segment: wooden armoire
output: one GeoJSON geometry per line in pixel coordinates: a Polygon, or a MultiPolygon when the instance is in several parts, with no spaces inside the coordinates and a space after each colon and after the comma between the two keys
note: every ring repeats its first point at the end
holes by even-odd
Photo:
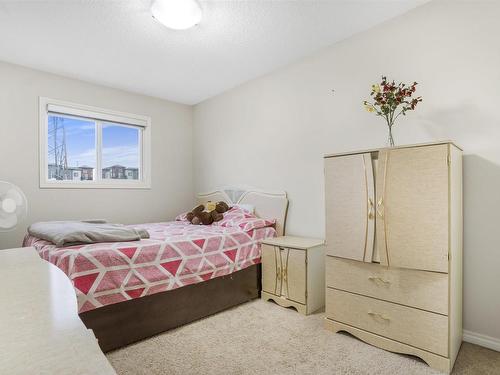
{"type": "Polygon", "coordinates": [[[462,341],[462,150],[451,142],[426,144],[378,149],[325,156],[326,250],[326,327],[333,331],[346,331],[368,343],[390,351],[413,355],[421,358],[432,367],[445,372],[451,372],[462,341]]]}

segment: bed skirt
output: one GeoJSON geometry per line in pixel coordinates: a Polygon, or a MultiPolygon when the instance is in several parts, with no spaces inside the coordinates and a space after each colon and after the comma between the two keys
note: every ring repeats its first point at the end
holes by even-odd
{"type": "Polygon", "coordinates": [[[176,289],[101,307],[80,314],[80,318],[88,328],[93,330],[101,348],[105,352],[113,350],[216,313],[259,297],[261,286],[261,264],[256,264],[236,272],[199,283],[186,286],[176,289]]]}

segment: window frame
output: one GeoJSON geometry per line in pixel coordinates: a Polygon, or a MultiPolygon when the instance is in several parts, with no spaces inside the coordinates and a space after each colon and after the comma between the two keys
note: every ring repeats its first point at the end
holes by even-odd
{"type": "Polygon", "coordinates": [[[44,97],[39,97],[39,174],[40,188],[71,189],[151,189],[151,118],[147,116],[122,112],[91,106],[78,104],[44,97]],[[95,121],[96,143],[96,180],[84,180],[77,182],[70,180],[62,180],[54,181],[48,179],[48,123],[49,113],[60,113],[61,116],[87,118],[95,121]],[[139,133],[140,160],[139,167],[139,180],[113,179],[102,179],[102,130],[103,124],[111,123],[120,126],[139,127],[143,128],[139,133]]]}

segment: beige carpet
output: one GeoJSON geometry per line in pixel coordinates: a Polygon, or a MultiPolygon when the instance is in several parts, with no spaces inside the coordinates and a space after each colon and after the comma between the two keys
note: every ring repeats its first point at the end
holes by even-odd
{"type": "MultiPolygon", "coordinates": [[[[107,354],[107,356],[119,375],[190,374],[329,374],[440,374],[422,362],[411,357],[387,352],[366,344],[346,334],[333,334],[323,328],[323,313],[305,317],[290,309],[284,309],[271,302],[256,300],[251,302],[107,354]]],[[[500,353],[464,343],[452,374],[500,374],[500,353]]]]}

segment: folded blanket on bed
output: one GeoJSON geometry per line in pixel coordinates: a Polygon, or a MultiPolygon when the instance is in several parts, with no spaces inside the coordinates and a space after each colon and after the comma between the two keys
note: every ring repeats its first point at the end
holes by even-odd
{"type": "Polygon", "coordinates": [[[103,242],[119,242],[140,240],[142,238],[149,238],[149,233],[143,229],[136,229],[125,226],[121,224],[110,224],[97,220],[92,222],[68,221],[60,221],[40,222],[32,224],[28,229],[29,234],[35,237],[52,242],[58,247],[80,244],[85,244],[103,242]]]}

